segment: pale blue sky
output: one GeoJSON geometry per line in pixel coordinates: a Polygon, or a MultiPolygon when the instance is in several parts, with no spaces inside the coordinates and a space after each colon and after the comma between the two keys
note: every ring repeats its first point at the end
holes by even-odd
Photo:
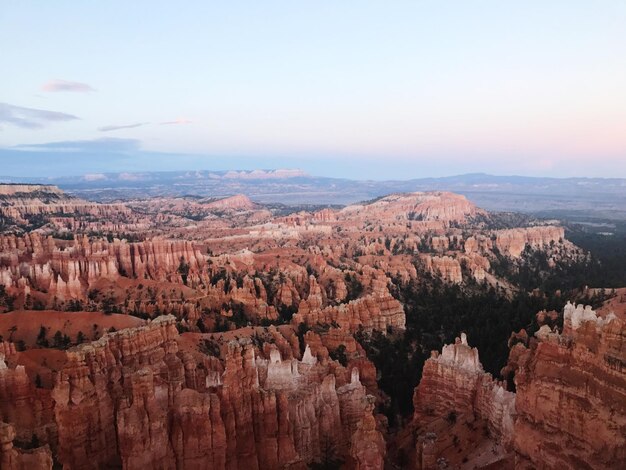
{"type": "Polygon", "coordinates": [[[494,173],[563,176],[626,176],[626,2],[622,0],[443,1],[184,1],[110,1],[103,2],[3,0],[0,6],[0,176],[142,169],[206,169],[296,167],[321,175],[373,178],[437,176],[479,171],[494,173]]]}

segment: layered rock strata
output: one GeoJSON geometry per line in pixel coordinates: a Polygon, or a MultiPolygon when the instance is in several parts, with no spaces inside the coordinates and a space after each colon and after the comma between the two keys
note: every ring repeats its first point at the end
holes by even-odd
{"type": "Polygon", "coordinates": [[[35,449],[23,450],[15,447],[13,442],[16,437],[15,431],[13,426],[6,423],[0,422],[0,467],[4,470],[51,470],[53,466],[53,462],[52,455],[48,446],[40,447],[35,449]]]}
{"type": "Polygon", "coordinates": [[[536,226],[538,227],[519,228],[497,231],[495,245],[502,253],[515,258],[519,257],[526,247],[536,248],[535,249],[558,243],[564,239],[564,228],[556,226],[536,226]]]}
{"type": "MultiPolygon", "coordinates": [[[[541,328],[528,348],[518,358],[519,365],[515,378],[517,390],[516,405],[518,415],[515,424],[515,447],[518,468],[574,469],[579,468],[605,469],[626,468],[626,327],[623,320],[610,313],[602,319],[591,308],[569,304],[564,308],[564,326],[562,334],[554,332],[546,325],[541,328]]],[[[518,343],[517,349],[524,347],[518,343]]]]}
{"type": "Polygon", "coordinates": [[[292,324],[297,326],[301,323],[312,326],[319,324],[335,325],[353,333],[361,329],[368,331],[377,330],[384,332],[389,328],[404,329],[406,320],[402,304],[397,300],[386,290],[382,293],[372,294],[344,304],[322,308],[320,300],[310,294],[307,300],[301,301],[297,312],[292,319],[292,324]]]}
{"type": "Polygon", "coordinates": [[[457,414],[468,413],[475,414],[487,422],[492,436],[507,446],[511,444],[513,437],[513,422],[515,415],[515,394],[507,391],[502,383],[494,380],[492,376],[484,371],[478,356],[478,350],[469,346],[464,333],[454,344],[444,346],[441,353],[434,352],[424,365],[422,379],[414,394],[414,421],[418,422],[428,417],[447,417],[450,413],[457,414]]]}
{"type": "MultiPolygon", "coordinates": [[[[218,356],[209,356],[178,346],[190,344],[176,330],[174,317],[160,317],[144,326],[107,334],[98,340],[70,350],[49,394],[54,413],[43,416],[41,426],[55,430],[38,437],[55,450],[56,459],[67,469],[94,469],[102,467],[184,469],[202,468],[231,469],[245,468],[258,469],[300,468],[331,455],[356,468],[381,469],[385,451],[384,441],[372,415],[374,398],[367,395],[356,368],[345,378],[345,369],[328,358],[328,350],[318,342],[315,355],[307,348],[301,361],[292,354],[300,348],[290,342],[296,336],[282,337],[275,328],[268,332],[274,338],[257,346],[248,338],[219,342],[218,356]]],[[[6,432],[9,437],[3,438],[3,458],[17,469],[22,469],[12,448],[13,434],[6,432]]],[[[24,419],[7,413],[11,425],[22,429],[24,436],[37,431],[38,426],[27,426],[24,419]]],[[[5,365],[0,375],[23,374],[23,367],[12,370],[5,365]]],[[[2,396],[13,386],[3,379],[2,396]]],[[[48,468],[39,462],[30,469],[48,468]]]]}

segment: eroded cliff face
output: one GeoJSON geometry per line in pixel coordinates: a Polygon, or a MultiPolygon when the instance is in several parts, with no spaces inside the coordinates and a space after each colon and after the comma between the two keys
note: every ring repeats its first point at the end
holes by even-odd
{"type": "Polygon", "coordinates": [[[65,468],[86,469],[120,466],[125,469],[164,468],[191,469],[195,468],[238,469],[306,468],[310,462],[341,459],[351,468],[382,469],[385,452],[384,440],[373,416],[374,400],[360,380],[359,367],[347,369],[331,359],[319,336],[309,331],[306,338],[309,342],[301,359],[297,335],[286,326],[280,333],[276,328],[262,329],[263,334],[223,337],[219,334],[179,336],[173,316],[160,317],[144,326],[106,334],[98,340],[67,351],[51,390],[35,389],[22,366],[12,367],[0,360],[1,396],[17,405],[22,402],[37,403],[38,391],[48,397],[52,412],[39,414],[5,409],[3,416],[11,425],[2,436],[2,458],[9,469],[44,468],[51,462],[48,447],[23,455],[11,447],[15,436],[20,433],[26,441],[32,435],[54,450],[55,457],[65,468]],[[205,341],[214,345],[204,352],[200,352],[205,341]]]}
{"type": "Polygon", "coordinates": [[[513,439],[513,425],[515,414],[515,395],[505,389],[504,384],[493,379],[491,375],[485,372],[479,360],[477,349],[469,346],[464,333],[455,343],[444,347],[441,353],[434,352],[424,365],[422,378],[414,394],[414,414],[412,426],[418,430],[416,444],[416,468],[432,468],[437,460],[452,459],[454,465],[454,456],[450,457],[449,442],[451,435],[456,435],[455,446],[461,446],[461,442],[465,442],[468,447],[464,449],[464,456],[471,455],[476,450],[470,447],[472,440],[478,438],[475,442],[476,446],[484,445],[484,436],[488,436],[491,446],[498,446],[498,450],[490,459],[503,458],[511,447],[513,439]],[[463,422],[471,432],[465,432],[465,436],[454,427],[463,422]]]}
{"type": "Polygon", "coordinates": [[[15,431],[13,426],[6,423],[0,422],[0,468],[8,470],[51,470],[53,463],[52,455],[48,446],[40,447],[35,449],[25,450],[19,449],[15,447],[13,442],[16,437],[15,431]]]}
{"type": "Polygon", "coordinates": [[[25,223],[28,216],[55,215],[62,217],[68,215],[107,217],[117,218],[131,215],[131,211],[124,204],[102,204],[92,203],[69,196],[55,186],[45,185],[12,185],[0,184],[0,215],[11,218],[20,223],[25,223]]]}
{"type": "Polygon", "coordinates": [[[550,469],[571,468],[613,469],[626,467],[626,328],[623,319],[610,314],[600,318],[591,308],[569,304],[564,309],[564,328],[562,334],[552,332],[548,326],[543,326],[519,360],[519,367],[515,379],[517,388],[516,405],[518,415],[515,425],[515,447],[518,468],[546,468],[550,469]]]}
{"type": "Polygon", "coordinates": [[[14,343],[0,341],[0,468],[11,470],[52,469],[52,453],[48,445],[40,446],[40,442],[47,442],[56,435],[56,428],[51,423],[53,404],[49,394],[44,390],[37,389],[31,381],[27,374],[24,366],[12,364],[14,358],[17,354],[14,343]]]}
{"type": "Polygon", "coordinates": [[[453,345],[445,346],[440,354],[435,351],[424,366],[422,379],[414,394],[415,412],[411,426],[415,429],[415,466],[422,469],[435,468],[443,461],[463,467],[462,463],[454,461],[456,452],[450,452],[450,435],[454,436],[453,445],[462,449],[466,459],[463,463],[479,468],[497,463],[498,468],[541,469],[610,469],[626,467],[626,328],[623,317],[610,312],[597,313],[590,307],[576,306],[568,303],[564,310],[564,326],[562,334],[544,324],[532,339],[523,331],[512,336],[510,361],[502,373],[515,375],[516,394],[506,390],[505,385],[484,372],[478,358],[478,351],[468,346],[464,335],[453,345]],[[478,451],[485,443],[477,435],[467,436],[467,429],[473,429],[488,436],[492,453],[491,458],[478,451]]]}
{"type": "Polygon", "coordinates": [[[318,323],[337,325],[353,333],[362,328],[367,331],[377,330],[385,332],[390,327],[404,330],[405,324],[405,317],[402,305],[390,295],[379,297],[373,295],[364,297],[336,307],[327,307],[323,309],[311,309],[306,302],[301,303],[298,312],[293,318],[293,324],[304,323],[308,325],[314,325],[318,323]]]}
{"type": "Polygon", "coordinates": [[[518,228],[506,230],[500,230],[495,233],[496,237],[495,243],[500,252],[514,258],[518,258],[527,246],[535,249],[558,243],[564,239],[564,231],[563,227],[551,226],[540,226],[538,227],[518,228]]]}
{"type": "Polygon", "coordinates": [[[440,276],[443,280],[457,284],[461,283],[463,279],[460,262],[448,256],[440,257],[426,255],[422,257],[427,270],[432,274],[440,276]]]}
{"type": "Polygon", "coordinates": [[[101,279],[116,280],[123,276],[131,278],[161,281],[174,280],[182,283],[180,266],[183,261],[188,268],[188,282],[196,281],[200,269],[205,263],[205,259],[191,242],[156,239],[135,243],[117,240],[110,242],[103,240],[91,241],[86,237],[77,237],[70,244],[49,238],[44,238],[35,232],[22,237],[11,236],[0,236],[0,283],[15,290],[33,289],[47,293],[50,298],[55,296],[60,299],[86,299],[89,288],[101,279]]]}

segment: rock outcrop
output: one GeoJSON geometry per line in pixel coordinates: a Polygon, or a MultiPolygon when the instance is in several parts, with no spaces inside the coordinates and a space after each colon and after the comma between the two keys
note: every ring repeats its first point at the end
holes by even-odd
{"type": "Polygon", "coordinates": [[[129,243],[124,240],[90,240],[86,237],[77,237],[69,246],[51,238],[46,238],[36,233],[31,233],[23,237],[9,236],[0,236],[0,283],[10,288],[21,289],[27,287],[47,293],[50,298],[55,296],[61,299],[74,298],[86,298],[89,287],[101,279],[116,280],[122,276],[131,278],[161,281],[174,280],[181,282],[181,264],[185,264],[188,271],[188,283],[199,282],[199,270],[205,263],[205,258],[193,243],[186,241],[156,239],[135,243],[129,243]]]}
{"type": "MultiPolygon", "coordinates": [[[[376,428],[371,397],[361,383],[357,367],[348,376],[342,366],[331,360],[325,347],[318,343],[315,357],[308,346],[302,360],[296,360],[291,338],[298,340],[295,334],[284,338],[274,327],[268,330],[271,342],[245,337],[220,343],[218,357],[179,347],[190,344],[177,333],[174,316],[158,317],[144,326],[106,334],[98,340],[67,351],[63,366],[57,374],[52,390],[47,390],[53,412],[41,415],[40,422],[29,425],[28,413],[9,410],[3,413],[12,426],[2,428],[2,460],[10,469],[47,468],[38,462],[27,467],[34,457],[44,462],[47,447],[24,455],[13,449],[14,427],[21,428],[23,436],[29,436],[41,428],[54,430],[39,438],[55,451],[55,457],[65,468],[86,469],[121,467],[125,469],[162,468],[270,469],[301,468],[330,456],[353,463],[357,469],[382,469],[385,448],[383,436],[376,428]]],[[[32,395],[33,389],[21,365],[13,371],[5,366],[0,372],[2,390],[9,388],[24,389],[24,396],[32,395]],[[19,376],[27,383],[20,385],[7,379],[10,374],[19,376]]],[[[7,399],[20,403],[14,392],[7,399]]]]}
{"type": "Polygon", "coordinates": [[[12,185],[0,184],[0,215],[11,218],[18,222],[26,222],[26,217],[38,215],[58,215],[62,216],[71,215],[106,217],[112,217],[127,216],[131,214],[131,210],[123,204],[98,204],[85,201],[69,196],[55,186],[43,185],[12,185]]]}
{"type": "Polygon", "coordinates": [[[575,469],[579,468],[612,469],[626,467],[626,327],[623,320],[609,313],[605,318],[600,317],[589,307],[569,305],[564,308],[564,326],[562,334],[554,333],[546,324],[538,331],[537,338],[518,360],[520,364],[514,380],[517,388],[516,405],[518,415],[515,424],[515,447],[518,468],[575,469]]]}
{"type": "Polygon", "coordinates": [[[53,465],[52,455],[48,446],[40,447],[28,450],[22,450],[14,447],[13,441],[16,437],[15,431],[13,426],[6,423],[0,422],[0,467],[4,470],[51,470],[53,465]]]}
{"type": "Polygon", "coordinates": [[[455,259],[448,256],[439,257],[435,256],[423,255],[422,259],[428,272],[434,275],[438,275],[444,280],[453,283],[461,283],[463,280],[462,272],[460,263],[455,259]]]}
{"type": "Polygon", "coordinates": [[[464,222],[469,218],[477,215],[486,213],[467,200],[464,196],[447,192],[416,192],[414,193],[394,194],[380,198],[368,204],[360,205],[355,204],[347,207],[340,212],[343,217],[371,219],[375,219],[379,221],[400,220],[455,222],[464,222]]]}
{"type": "Polygon", "coordinates": [[[292,319],[292,324],[296,326],[301,323],[312,326],[318,324],[336,325],[352,333],[356,332],[361,328],[367,331],[378,330],[386,333],[388,327],[399,329],[404,329],[406,320],[402,304],[391,295],[385,287],[384,292],[372,294],[338,306],[332,306],[321,308],[321,304],[317,295],[309,296],[306,301],[301,301],[297,312],[292,319]]]}
{"type": "Polygon", "coordinates": [[[214,211],[235,211],[254,210],[259,208],[260,206],[252,201],[245,195],[240,194],[237,195],[221,199],[203,204],[208,209],[214,211]]]}
{"type": "Polygon", "coordinates": [[[564,309],[564,326],[562,334],[544,324],[532,339],[522,332],[512,335],[510,362],[502,372],[510,378],[514,374],[516,393],[506,391],[504,385],[485,373],[478,359],[478,351],[469,347],[463,335],[454,345],[444,346],[441,354],[436,353],[425,363],[422,379],[414,394],[415,413],[412,425],[420,429],[416,442],[416,464],[418,468],[436,468],[439,457],[449,448],[445,436],[431,430],[453,429],[456,420],[472,415],[486,423],[489,435],[503,449],[498,465],[513,467],[512,451],[515,469],[578,469],[583,468],[607,470],[626,467],[626,326],[623,319],[610,312],[599,316],[591,307],[576,306],[568,303],[564,309]],[[447,419],[447,426],[441,425],[437,418],[447,419]]]}
{"type": "Polygon", "coordinates": [[[497,231],[495,244],[498,249],[502,253],[515,258],[519,257],[526,247],[530,247],[535,249],[558,243],[564,238],[564,231],[563,227],[553,226],[536,226],[538,227],[519,228],[497,231]]]}
{"type": "Polygon", "coordinates": [[[478,356],[478,349],[469,347],[464,333],[461,338],[454,344],[444,346],[441,353],[433,352],[432,357],[425,362],[421,381],[414,394],[415,422],[434,416],[445,417],[451,413],[456,414],[468,413],[475,414],[487,422],[492,436],[508,447],[513,441],[513,421],[515,414],[515,394],[507,391],[502,383],[495,381],[490,374],[484,372],[478,356]]]}

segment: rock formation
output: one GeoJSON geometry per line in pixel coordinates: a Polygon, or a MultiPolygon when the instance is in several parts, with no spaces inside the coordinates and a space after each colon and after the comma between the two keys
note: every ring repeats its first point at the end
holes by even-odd
{"type": "Polygon", "coordinates": [[[342,217],[357,217],[386,221],[390,219],[401,220],[456,222],[464,222],[470,217],[485,213],[461,195],[447,192],[414,192],[416,193],[396,194],[386,196],[364,205],[351,205],[341,211],[342,217]]]}
{"type": "Polygon", "coordinates": [[[424,365],[422,379],[414,394],[414,404],[415,410],[414,421],[418,422],[426,416],[446,416],[451,413],[457,414],[466,413],[475,414],[486,421],[493,436],[506,445],[510,445],[513,437],[513,421],[515,414],[515,395],[505,389],[504,385],[494,380],[490,374],[484,372],[478,357],[478,349],[469,347],[464,333],[454,344],[444,346],[441,354],[434,352],[424,365]]]}
{"type": "MultiPolygon", "coordinates": [[[[527,246],[548,253],[548,264],[567,259],[576,249],[563,238],[563,228],[550,226],[493,230],[492,217],[462,196],[444,192],[396,194],[344,208],[295,212],[257,204],[240,195],[213,201],[194,197],[139,199],[123,204],[97,204],[76,199],[53,187],[0,185],[0,312],[16,310],[3,317],[3,335],[19,345],[0,341],[0,345],[0,436],[2,468],[48,468],[51,454],[64,468],[303,469],[312,464],[344,461],[346,468],[379,469],[385,465],[386,444],[383,435],[399,421],[375,414],[390,402],[377,385],[377,371],[354,334],[377,330],[388,336],[379,340],[395,344],[405,327],[404,286],[438,285],[428,275],[473,289],[472,278],[488,285],[509,287],[497,250],[516,266],[527,260],[521,256],[527,246]],[[38,329],[52,327],[78,347],[68,350],[50,349],[35,339],[38,329]],[[80,311],[72,321],[59,314],[60,310],[80,311]]],[[[408,460],[423,468],[434,468],[454,454],[451,465],[462,464],[459,450],[495,445],[496,466],[515,451],[520,464],[537,465],[535,453],[551,465],[605,464],[600,451],[619,463],[622,451],[580,434],[584,424],[597,435],[623,445],[615,436],[622,431],[622,382],[622,333],[611,318],[601,319],[591,310],[568,307],[563,335],[550,330],[556,319],[548,314],[536,339],[516,336],[505,378],[517,381],[522,413],[516,419],[515,396],[482,370],[477,351],[469,347],[464,336],[425,362],[423,378],[414,396],[415,414],[408,431],[408,460]],[[569,426],[570,450],[558,458],[555,431],[569,426]],[[550,376],[554,363],[567,372],[561,382],[550,376]],[[554,409],[572,410],[572,417],[560,419],[554,409]],[[582,375],[584,370],[597,371],[597,381],[582,375]],[[537,419],[534,434],[524,430],[537,419]]],[[[406,344],[413,351],[421,345],[406,344]]]]}
{"type": "Polygon", "coordinates": [[[469,347],[464,335],[453,345],[444,346],[441,354],[434,352],[424,366],[422,379],[414,394],[415,413],[412,425],[420,429],[416,442],[416,468],[436,468],[436,462],[448,449],[447,434],[438,434],[431,431],[447,428],[449,433],[458,419],[473,416],[485,422],[491,438],[495,438],[502,450],[500,465],[513,465],[505,453],[514,452],[516,469],[571,469],[586,468],[601,469],[624,468],[626,464],[626,329],[623,319],[610,312],[601,317],[589,307],[577,306],[568,303],[564,310],[564,328],[561,334],[544,324],[531,340],[523,331],[512,336],[510,362],[503,372],[506,376],[515,375],[516,393],[506,391],[503,385],[484,372],[478,358],[478,351],[469,347]],[[447,418],[449,424],[442,427],[436,419],[447,418]]]}
{"type": "Polygon", "coordinates": [[[0,467],[4,470],[51,470],[53,464],[52,455],[48,446],[41,447],[29,450],[22,450],[14,447],[15,431],[13,426],[6,423],[0,422],[0,467]]]}
{"type": "MultiPolygon", "coordinates": [[[[354,369],[346,381],[342,366],[330,360],[323,346],[317,346],[321,361],[307,349],[302,360],[294,359],[292,344],[275,329],[268,330],[275,343],[264,342],[259,349],[250,339],[222,342],[219,358],[179,347],[189,343],[177,333],[174,316],[156,318],[145,326],[106,334],[98,340],[67,351],[64,365],[57,375],[52,390],[47,391],[54,413],[43,414],[37,426],[28,424],[27,413],[8,410],[2,417],[10,422],[2,428],[2,458],[9,469],[45,468],[50,456],[46,448],[23,455],[12,448],[16,426],[27,437],[42,427],[52,431],[39,438],[55,450],[56,459],[67,468],[84,469],[119,466],[125,469],[154,468],[181,468],[252,469],[304,468],[312,462],[322,460],[328,455],[354,463],[355,468],[382,469],[385,448],[383,437],[377,429],[373,415],[373,401],[360,381],[358,369],[354,369]]],[[[18,404],[22,399],[5,394],[11,389],[25,389],[24,396],[32,394],[32,387],[21,366],[12,371],[5,366],[0,372],[2,396],[18,404]],[[27,382],[22,386],[7,382],[8,374],[19,375],[27,382]]]]}
{"type": "Polygon", "coordinates": [[[610,313],[604,318],[600,317],[589,307],[569,305],[564,308],[564,328],[562,334],[552,332],[548,326],[543,326],[537,334],[537,338],[519,359],[520,364],[514,380],[517,388],[516,405],[518,415],[515,424],[515,448],[518,468],[579,468],[610,469],[626,467],[626,328],[623,320],[610,313]]]}
{"type": "Polygon", "coordinates": [[[452,283],[461,283],[463,279],[461,267],[460,263],[455,259],[448,256],[439,257],[435,256],[424,255],[422,258],[428,272],[432,274],[440,276],[443,279],[452,283]]]}
{"type": "Polygon", "coordinates": [[[254,210],[259,208],[259,205],[254,203],[245,195],[241,194],[229,197],[215,201],[210,202],[204,205],[207,209],[216,211],[219,210],[228,210],[230,211],[235,210],[239,211],[244,210],[254,210]]]}
{"type": "Polygon", "coordinates": [[[0,215],[13,219],[19,222],[26,222],[25,217],[36,215],[68,215],[95,216],[104,218],[111,217],[127,216],[132,213],[124,204],[100,204],[92,203],[71,197],[55,186],[39,185],[12,185],[0,184],[0,215]]]}
{"type": "Polygon", "coordinates": [[[564,231],[563,227],[551,226],[536,226],[538,227],[520,228],[496,231],[496,246],[502,253],[515,258],[519,257],[526,247],[537,248],[560,242],[564,237],[564,231]]]}
{"type": "Polygon", "coordinates": [[[51,238],[43,238],[37,233],[31,233],[21,238],[12,235],[0,236],[0,257],[3,267],[0,267],[0,282],[5,286],[19,289],[25,286],[48,293],[49,298],[56,296],[61,299],[72,298],[86,298],[88,288],[101,279],[116,280],[122,276],[139,279],[148,279],[160,281],[181,279],[180,263],[187,265],[189,282],[198,282],[197,276],[200,268],[205,264],[205,258],[191,242],[157,239],[136,243],[130,243],[117,239],[112,242],[102,240],[91,241],[85,237],[77,237],[71,245],[62,244],[51,238]]]}
{"type": "Polygon", "coordinates": [[[502,384],[494,380],[490,374],[485,373],[478,357],[478,351],[468,346],[466,337],[463,333],[454,344],[444,346],[441,354],[433,350],[432,357],[425,362],[421,381],[414,394],[414,419],[403,434],[408,437],[404,444],[414,449],[414,467],[423,470],[435,470],[445,464],[456,468],[469,461],[482,462],[487,455],[488,461],[496,463],[497,468],[507,468],[504,463],[507,453],[511,451],[513,438],[513,425],[515,414],[515,395],[505,390],[502,384]],[[459,453],[464,457],[462,462],[459,453]]]}
{"type": "Polygon", "coordinates": [[[406,320],[402,304],[397,300],[385,289],[384,293],[372,294],[344,304],[322,308],[317,295],[309,296],[306,301],[301,301],[297,313],[293,316],[292,324],[297,325],[303,323],[307,325],[326,324],[336,325],[353,333],[362,328],[367,331],[378,330],[386,333],[388,327],[400,329],[404,329],[406,320]]]}

